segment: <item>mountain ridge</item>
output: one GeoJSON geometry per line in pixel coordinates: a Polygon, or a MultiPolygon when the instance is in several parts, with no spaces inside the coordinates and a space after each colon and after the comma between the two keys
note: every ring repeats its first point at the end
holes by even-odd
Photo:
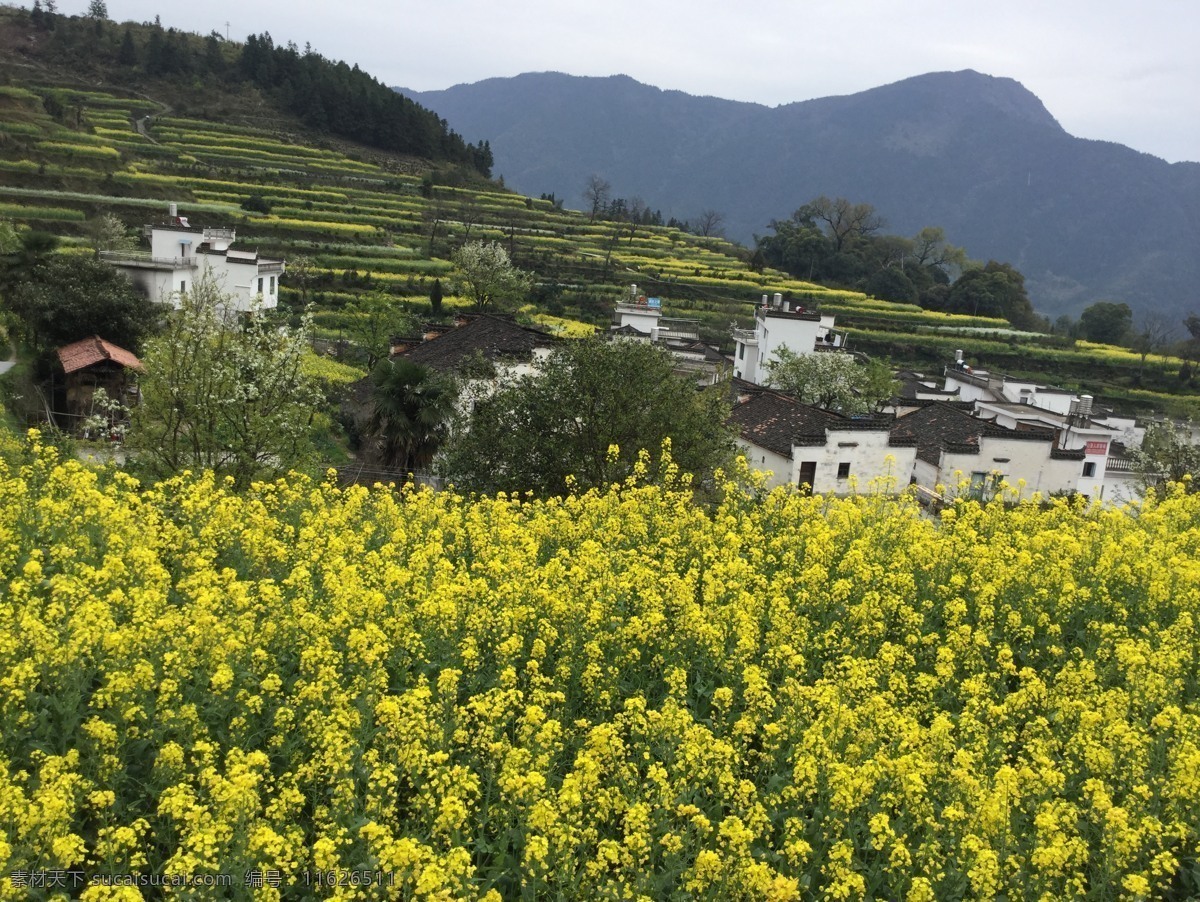
{"type": "Polygon", "coordinates": [[[974,258],[1008,261],[1025,273],[1036,307],[1051,315],[1074,313],[1098,299],[1127,301],[1136,308],[1181,313],[1195,303],[1189,287],[1200,279],[1200,163],[1172,163],[1123,145],[1071,136],[1038,98],[1017,80],[968,70],[923,74],[852,94],[809,99],[776,106],[698,96],[642,84],[627,76],[573,76],[560,73],[527,73],[429,92],[402,92],[435,111],[469,140],[488,139],[507,184],[530,194],[551,193],[576,203],[590,173],[610,181],[617,196],[639,196],[668,216],[688,219],[704,209],[723,210],[729,235],[747,243],[816,195],[842,196],[876,206],[894,233],[910,234],[927,225],[939,225],[974,258]]]}

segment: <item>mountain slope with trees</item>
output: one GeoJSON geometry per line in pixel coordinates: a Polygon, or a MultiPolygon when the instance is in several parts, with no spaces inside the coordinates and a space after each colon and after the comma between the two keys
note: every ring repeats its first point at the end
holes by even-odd
{"type": "Polygon", "coordinates": [[[155,24],[115,23],[107,20],[104,5],[93,5],[86,16],[65,16],[42,10],[39,2],[27,22],[12,16],[0,22],[0,43],[13,51],[13,62],[40,69],[69,65],[77,76],[92,78],[97,85],[111,80],[126,88],[173,82],[176,89],[166,96],[184,103],[212,104],[216,96],[258,91],[259,97],[243,99],[262,108],[263,99],[302,121],[310,129],[348,139],[373,148],[476,169],[484,176],[490,174],[491,156],[486,140],[469,146],[460,135],[448,129],[444,120],[411,99],[399,95],[355,65],[327,59],[310,46],[276,45],[269,33],[249,36],[242,44],[227,41],[215,31],[204,37],[155,24]]]}
{"type": "Polygon", "coordinates": [[[895,234],[911,234],[928,225],[939,225],[974,258],[1005,260],[1025,274],[1035,307],[1046,314],[1077,314],[1094,300],[1109,299],[1179,315],[1195,304],[1193,288],[1200,276],[1200,163],[1170,163],[1116,144],[1069,136],[1034,95],[1015,81],[964,71],[929,74],[848,96],[823,98],[774,108],[661,90],[624,77],[583,78],[554,73],[528,74],[430,92],[404,92],[434,110],[465,135],[489,137],[497,171],[514,187],[532,194],[550,192],[574,202],[593,173],[602,176],[619,195],[651,197],[666,215],[688,220],[708,209],[722,210],[729,235],[746,242],[810,198],[823,194],[871,202],[895,234]]]}
{"type": "MultiPolygon", "coordinates": [[[[59,17],[53,40],[37,29],[28,10],[0,7],[0,43],[14,52],[0,56],[0,301],[17,339],[39,326],[10,288],[47,254],[84,263],[98,251],[128,251],[141,247],[135,227],[161,218],[172,201],[196,228],[236,228],[238,245],[288,263],[280,294],[282,316],[312,305],[314,338],[363,377],[388,347],[387,336],[412,334],[415,322],[487,306],[487,298],[471,290],[462,250],[475,243],[501,246],[512,264],[530,279],[490,303],[521,321],[573,335],[610,322],[613,305],[629,296],[629,284],[663,300],[667,315],[694,318],[702,339],[731,348],[730,324],[748,325],[762,296],[779,292],[836,317],[857,351],[934,372],[964,346],[973,365],[1078,387],[1130,410],[1181,404],[1192,383],[1193,366],[1156,348],[1148,354],[1081,342],[1070,329],[1051,335],[1011,331],[1030,313],[1019,271],[1001,258],[977,271],[964,262],[958,235],[931,222],[906,233],[891,221],[875,229],[872,198],[811,197],[787,208],[779,243],[752,251],[720,238],[720,216],[695,220],[687,231],[637,197],[599,177],[594,215],[567,210],[557,197],[525,197],[483,177],[473,166],[370,147],[306,125],[275,91],[231,80],[223,93],[206,90],[203,80],[183,75],[143,76],[89,49],[95,42],[124,46],[125,25],[59,17]],[[845,203],[850,219],[866,208],[869,220],[844,233],[838,212],[845,203]]],[[[24,399],[15,415],[23,421],[31,394],[9,379],[9,398],[24,399]]],[[[231,65],[247,54],[244,45],[214,43],[231,65]]],[[[320,369],[329,391],[356,378],[320,369]]],[[[135,55],[140,48],[150,26],[130,25],[135,55]]],[[[212,46],[206,37],[189,36],[192,46],[212,46]]],[[[1188,362],[1200,356],[1189,343],[1188,362]]],[[[1135,324],[1143,310],[1131,306],[1135,324]]]]}

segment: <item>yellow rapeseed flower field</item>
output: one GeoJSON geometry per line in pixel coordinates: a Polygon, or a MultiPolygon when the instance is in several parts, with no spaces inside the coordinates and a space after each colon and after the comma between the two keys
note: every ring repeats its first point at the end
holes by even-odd
{"type": "Polygon", "coordinates": [[[191,474],[151,489],[59,458],[35,436],[0,464],[0,615],[9,639],[0,646],[0,898],[55,897],[8,877],[17,873],[152,874],[175,883],[150,889],[88,883],[81,898],[659,899],[1183,899],[1200,894],[1200,497],[1180,493],[1121,512],[1055,504],[957,502],[935,522],[906,497],[813,498],[762,490],[738,473],[706,508],[685,491],[633,483],[568,499],[462,498],[450,491],[340,489],[297,477],[236,493],[210,476],[191,474]],[[196,879],[224,874],[232,888],[199,888],[196,879]]]}

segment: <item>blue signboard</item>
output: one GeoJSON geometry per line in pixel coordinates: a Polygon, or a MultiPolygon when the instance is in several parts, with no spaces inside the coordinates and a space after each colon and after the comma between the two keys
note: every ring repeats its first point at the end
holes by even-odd
{"type": "Polygon", "coordinates": [[[647,301],[648,306],[652,308],[661,308],[662,302],[660,298],[654,297],[649,297],[647,301]]]}

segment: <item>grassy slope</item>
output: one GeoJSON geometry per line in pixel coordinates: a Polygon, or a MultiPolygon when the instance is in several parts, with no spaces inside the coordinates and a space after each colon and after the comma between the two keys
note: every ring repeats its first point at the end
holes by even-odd
{"type": "MultiPolygon", "coordinates": [[[[271,110],[254,90],[215,99],[193,86],[162,82],[108,89],[80,85],[62,62],[15,56],[0,71],[8,86],[0,88],[0,215],[83,244],[89,217],[111,211],[133,227],[160,217],[171,200],[196,226],[236,226],[240,246],[312,262],[310,279],[285,279],[284,301],[316,303],[319,326],[333,334],[345,326],[344,304],[369,291],[384,291],[424,310],[433,278],[451,288],[450,252],[469,237],[502,241],[518,265],[536,273],[538,308],[561,317],[605,325],[613,304],[632,282],[664,298],[667,315],[697,318],[707,339],[728,346],[731,321],[747,324],[761,294],[781,291],[808,298],[852,329],[851,346],[934,371],[961,346],[975,362],[994,370],[1037,374],[1142,408],[1147,402],[1186,404],[1185,398],[1155,398],[1155,392],[1178,392],[1177,361],[1150,360],[1135,395],[1137,362],[1123,352],[1057,346],[1050,338],[957,336],[947,327],[1004,329],[1004,321],[929,312],[794,280],[780,272],[750,272],[737,245],[668,229],[599,222],[455,172],[433,171],[429,164],[306,133],[296,122],[271,110]],[[247,214],[239,205],[256,193],[273,203],[270,215],[247,214]],[[133,119],[155,112],[147,139],[134,131],[133,119]],[[53,119],[45,110],[49,96],[66,112],[53,119]]],[[[0,10],[0,29],[7,45],[19,35],[21,11],[0,10]]]]}

